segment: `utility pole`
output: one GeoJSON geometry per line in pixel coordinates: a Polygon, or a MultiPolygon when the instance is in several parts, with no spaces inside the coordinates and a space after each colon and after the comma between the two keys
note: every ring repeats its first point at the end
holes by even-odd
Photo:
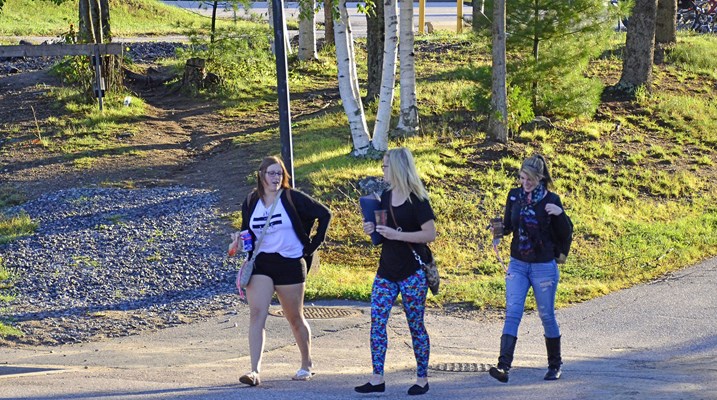
{"type": "Polygon", "coordinates": [[[286,167],[290,175],[290,185],[294,188],[293,149],[291,129],[291,120],[289,94],[288,77],[285,36],[284,29],[283,0],[272,0],[273,19],[277,77],[277,85],[280,127],[280,139],[282,147],[281,154],[286,167]]]}

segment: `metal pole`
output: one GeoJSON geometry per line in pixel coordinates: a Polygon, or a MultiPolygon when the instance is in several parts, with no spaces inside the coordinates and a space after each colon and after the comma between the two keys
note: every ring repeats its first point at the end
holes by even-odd
{"type": "Polygon", "coordinates": [[[282,146],[281,154],[286,167],[290,175],[290,185],[294,188],[293,151],[291,128],[291,122],[288,79],[288,75],[285,38],[284,29],[283,0],[273,0],[272,5],[274,28],[274,36],[276,60],[278,101],[279,105],[280,139],[282,146]]]}

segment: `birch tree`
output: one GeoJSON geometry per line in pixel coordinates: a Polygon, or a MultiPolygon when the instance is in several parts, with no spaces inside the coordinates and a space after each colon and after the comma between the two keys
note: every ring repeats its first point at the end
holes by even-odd
{"type": "Polygon", "coordinates": [[[352,155],[357,156],[362,156],[367,154],[371,146],[365,115],[360,96],[353,43],[353,37],[345,0],[338,0],[339,19],[334,22],[334,32],[338,72],[339,90],[345,112],[347,116],[352,138],[353,148],[352,155]]]}
{"type": "Polygon", "coordinates": [[[419,119],[417,103],[414,50],[413,13],[413,0],[400,0],[400,45],[399,49],[400,67],[400,114],[398,123],[396,129],[406,134],[412,134],[418,131],[419,123],[419,119]]]}
{"type": "Polygon", "coordinates": [[[383,151],[388,150],[388,135],[390,128],[390,123],[394,93],[396,65],[398,42],[398,25],[397,4],[396,0],[385,0],[384,7],[384,26],[385,34],[383,58],[382,73],[379,101],[373,135],[373,146],[376,150],[383,151]]]}
{"type": "Polygon", "coordinates": [[[506,38],[505,34],[506,18],[506,5],[505,0],[495,0],[493,6],[492,51],[492,82],[491,111],[488,124],[488,136],[502,143],[507,143],[507,103],[506,38]]]}
{"type": "Polygon", "coordinates": [[[654,54],[655,32],[655,23],[657,0],[636,0],[627,29],[626,43],[623,61],[623,69],[617,88],[628,91],[632,91],[643,85],[647,90],[651,90],[652,78],[652,69],[654,54]]]}
{"type": "Polygon", "coordinates": [[[318,60],[318,57],[316,43],[316,21],[315,23],[316,6],[314,0],[299,0],[299,47],[297,55],[300,60],[318,60]]]}

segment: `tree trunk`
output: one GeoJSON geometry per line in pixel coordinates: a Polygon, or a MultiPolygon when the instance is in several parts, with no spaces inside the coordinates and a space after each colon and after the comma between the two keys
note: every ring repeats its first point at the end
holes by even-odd
{"type": "MultiPolygon", "coordinates": [[[[78,31],[78,43],[106,43],[111,42],[112,36],[111,32],[109,0],[80,0],[78,3],[78,14],[79,18],[78,31]]],[[[105,90],[115,90],[122,85],[121,58],[117,56],[107,55],[101,57],[101,72],[104,83],[105,90]]],[[[96,96],[95,89],[96,82],[94,78],[91,82],[84,82],[86,94],[89,100],[96,96]]],[[[89,67],[94,75],[94,66],[89,62],[89,67]]]]}
{"type": "Polygon", "coordinates": [[[334,30],[336,53],[338,72],[339,90],[344,109],[347,115],[354,149],[351,153],[356,156],[362,156],[367,154],[371,146],[366,120],[358,89],[358,81],[353,50],[353,40],[348,13],[346,9],[346,0],[339,0],[338,6],[340,15],[340,19],[334,22],[334,30]]]}
{"type": "Polygon", "coordinates": [[[656,25],[655,36],[655,40],[657,44],[674,44],[676,41],[676,27],[677,5],[677,0],[658,0],[657,6],[655,27],[656,25]]]}
{"type": "Polygon", "coordinates": [[[652,82],[652,72],[655,38],[655,23],[657,0],[636,0],[633,11],[628,24],[622,74],[617,87],[622,90],[633,91],[640,86],[644,86],[649,92],[652,82]]]}
{"type": "Polygon", "coordinates": [[[383,56],[382,76],[379,102],[373,134],[373,146],[376,150],[385,151],[388,149],[388,135],[389,133],[394,93],[396,65],[398,42],[398,17],[396,0],[387,0],[384,6],[385,36],[383,56]]]}
{"type": "Polygon", "coordinates": [[[658,0],[656,15],[656,28],[655,37],[654,64],[662,64],[664,60],[665,49],[676,43],[676,27],[677,5],[677,0],[658,0]]]}
{"type": "MultiPolygon", "coordinates": [[[[540,38],[541,32],[538,31],[539,24],[540,14],[539,6],[536,1],[534,4],[535,5],[533,18],[534,16],[533,47],[533,55],[535,68],[537,69],[539,58],[539,52],[540,38]]],[[[538,92],[538,86],[539,84],[537,79],[534,74],[534,79],[532,83],[532,104],[533,110],[537,110],[538,92]]]]}
{"type": "Polygon", "coordinates": [[[400,44],[399,48],[400,70],[400,114],[398,123],[396,129],[407,135],[413,134],[418,131],[419,123],[419,117],[417,103],[415,69],[414,46],[413,15],[413,0],[400,0],[400,44]]]}
{"type": "Polygon", "coordinates": [[[493,6],[492,53],[492,82],[491,111],[488,123],[488,136],[502,143],[507,143],[507,116],[506,51],[506,42],[505,29],[506,21],[505,0],[495,0],[493,6]]]}
{"type": "Polygon", "coordinates": [[[325,25],[324,29],[325,35],[324,34],[325,43],[327,44],[335,42],[334,35],[334,23],[333,0],[324,0],[324,17],[325,25]]]}
{"type": "Polygon", "coordinates": [[[473,0],[472,15],[472,28],[474,32],[479,32],[490,27],[490,20],[485,13],[486,13],[485,4],[485,0],[473,0]]]}
{"type": "Polygon", "coordinates": [[[318,56],[316,48],[316,41],[315,4],[314,0],[301,0],[299,3],[300,14],[299,21],[299,41],[298,58],[301,60],[318,60],[318,56]]]}
{"type": "Polygon", "coordinates": [[[381,92],[382,78],[382,69],[385,46],[386,33],[385,26],[385,14],[384,9],[386,1],[396,4],[396,0],[380,0],[375,2],[374,13],[366,13],[367,27],[367,94],[366,98],[368,102],[377,98],[381,92]]]}
{"type": "Polygon", "coordinates": [[[216,0],[213,2],[212,9],[211,25],[210,34],[210,43],[214,43],[215,39],[216,23],[216,14],[218,5],[218,1],[216,0]]]}

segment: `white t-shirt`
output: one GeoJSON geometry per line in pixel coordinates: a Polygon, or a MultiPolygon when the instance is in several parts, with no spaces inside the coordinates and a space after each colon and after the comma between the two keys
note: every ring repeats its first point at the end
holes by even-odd
{"type": "MultiPolygon", "coordinates": [[[[278,253],[287,258],[299,258],[303,256],[303,246],[296,234],[288,214],[280,199],[275,208],[274,212],[270,219],[270,223],[266,230],[266,234],[257,253],[278,253]]],[[[259,200],[250,219],[250,227],[257,237],[256,245],[261,237],[262,230],[267,220],[268,215],[271,208],[271,204],[267,207],[259,200]]]]}

